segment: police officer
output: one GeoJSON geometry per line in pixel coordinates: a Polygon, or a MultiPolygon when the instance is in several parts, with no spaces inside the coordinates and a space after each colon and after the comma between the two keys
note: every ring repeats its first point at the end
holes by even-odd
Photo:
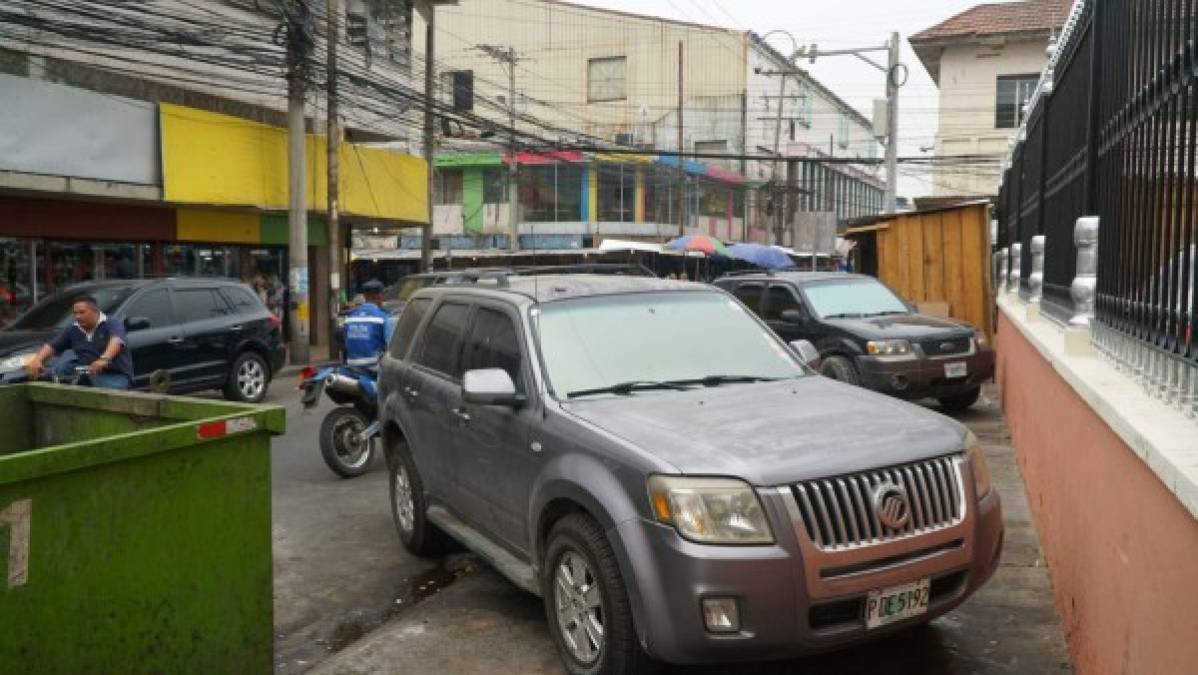
{"type": "Polygon", "coordinates": [[[381,308],[384,301],[383,284],[376,280],[370,280],[363,284],[361,289],[366,301],[347,314],[344,325],[346,358],[347,365],[372,370],[376,369],[380,358],[386,349],[391,326],[390,315],[381,308]]]}

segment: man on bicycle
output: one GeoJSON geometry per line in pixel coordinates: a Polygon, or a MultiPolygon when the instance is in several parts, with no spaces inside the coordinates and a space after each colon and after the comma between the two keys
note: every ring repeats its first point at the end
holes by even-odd
{"type": "Polygon", "coordinates": [[[38,379],[44,368],[44,361],[67,350],[73,351],[78,365],[87,367],[88,377],[93,387],[126,391],[132,387],[134,374],[132,360],[126,341],[126,331],[120,321],[111,321],[99,308],[95,299],[89,296],[80,296],[74,300],[71,310],[76,322],[63,330],[52,340],[42,347],[26,368],[31,379],[38,379]]]}

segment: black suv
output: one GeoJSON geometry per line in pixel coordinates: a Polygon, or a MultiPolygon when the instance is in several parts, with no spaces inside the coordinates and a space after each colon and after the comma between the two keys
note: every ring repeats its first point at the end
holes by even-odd
{"type": "Polygon", "coordinates": [[[148,389],[152,375],[163,370],[169,375],[169,392],[186,393],[218,388],[231,400],[256,403],[263,399],[273,374],[283,367],[285,356],[279,321],[248,286],[232,280],[202,279],[162,279],[105,281],[75,285],[45,298],[0,332],[0,383],[20,376],[29,357],[59,330],[72,323],[71,300],[81,295],[94,296],[108,319],[124,321],[134,365],[136,389],[148,389]]]}
{"type": "Polygon", "coordinates": [[[986,343],[985,336],[967,323],[919,314],[911,304],[873,277],[839,273],[779,273],[742,274],[720,278],[714,284],[729,292],[764,319],[786,341],[802,339],[812,342],[821,353],[820,371],[825,376],[906,399],[936,398],[947,411],[963,411],[979,398],[981,384],[994,375],[994,353],[986,343]]]}

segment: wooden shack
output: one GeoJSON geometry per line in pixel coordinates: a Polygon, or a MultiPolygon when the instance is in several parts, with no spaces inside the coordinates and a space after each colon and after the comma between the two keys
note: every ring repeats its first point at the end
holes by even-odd
{"type": "Polygon", "coordinates": [[[925,313],[940,314],[966,321],[985,332],[992,342],[994,335],[993,302],[990,279],[991,261],[988,235],[991,205],[985,199],[916,211],[874,216],[851,221],[843,236],[855,243],[851,258],[855,271],[874,276],[920,307],[925,313]]]}

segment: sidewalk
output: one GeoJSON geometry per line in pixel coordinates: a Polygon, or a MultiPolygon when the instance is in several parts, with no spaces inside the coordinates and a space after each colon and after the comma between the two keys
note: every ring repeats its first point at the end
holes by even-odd
{"type": "MultiPolygon", "coordinates": [[[[1001,567],[992,580],[960,608],[924,627],[842,651],[796,661],[723,667],[665,668],[664,673],[781,673],[806,672],[841,674],[885,671],[891,675],[978,673],[1069,673],[1071,668],[1060,623],[1053,606],[1050,583],[1007,432],[992,387],[974,409],[958,418],[972,429],[985,448],[995,486],[1002,496],[1007,531],[1001,567]]],[[[481,675],[500,671],[537,675],[562,672],[540,600],[519,590],[484,565],[480,571],[459,580],[329,658],[313,671],[320,674],[377,673],[481,675]]]]}

